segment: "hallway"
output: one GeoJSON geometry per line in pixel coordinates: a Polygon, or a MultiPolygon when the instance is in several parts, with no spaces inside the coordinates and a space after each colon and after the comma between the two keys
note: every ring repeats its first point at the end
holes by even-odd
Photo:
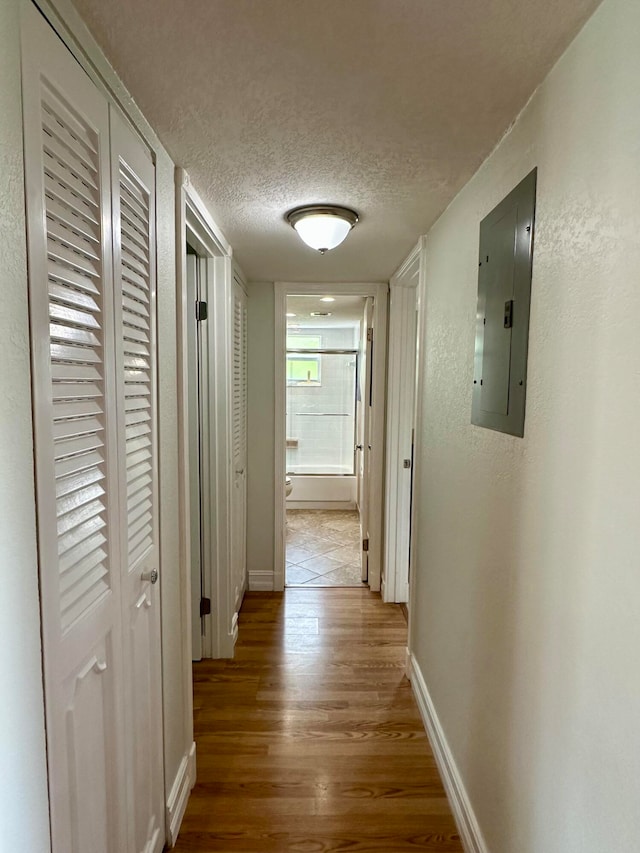
{"type": "Polygon", "coordinates": [[[383,604],[379,596],[363,589],[296,589],[280,594],[247,594],[243,605],[235,660],[206,660],[194,666],[194,712],[196,732],[198,778],[184,820],[175,853],[312,851],[318,853],[341,850],[398,853],[406,850],[463,851],[411,690],[403,674],[407,629],[400,608],[383,604]]]}

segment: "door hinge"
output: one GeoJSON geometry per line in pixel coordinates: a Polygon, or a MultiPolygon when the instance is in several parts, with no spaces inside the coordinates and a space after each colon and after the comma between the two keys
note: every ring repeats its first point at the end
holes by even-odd
{"type": "Polygon", "coordinates": [[[403,460],[403,467],[406,469],[410,469],[411,467],[411,459],[408,458],[403,460]]]}
{"type": "Polygon", "coordinates": [[[362,548],[364,552],[368,552],[369,550],[369,538],[364,538],[362,544],[362,548]]]}
{"type": "Polygon", "coordinates": [[[200,616],[202,617],[211,614],[211,598],[202,597],[200,601],[200,616]]]}
{"type": "Polygon", "coordinates": [[[506,300],[504,307],[504,328],[508,329],[512,328],[513,324],[513,312],[514,300],[506,300]]]}
{"type": "Polygon", "coordinates": [[[369,342],[373,342],[374,331],[372,327],[367,328],[367,341],[369,342]]]}
{"type": "Polygon", "coordinates": [[[196,319],[198,322],[202,321],[207,320],[208,314],[208,306],[206,301],[196,301],[196,319]]]}

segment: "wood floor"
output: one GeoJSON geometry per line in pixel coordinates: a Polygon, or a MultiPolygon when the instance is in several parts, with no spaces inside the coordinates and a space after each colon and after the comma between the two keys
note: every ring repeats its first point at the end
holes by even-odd
{"type": "Polygon", "coordinates": [[[241,615],[235,661],[207,661],[194,665],[194,698],[198,775],[176,848],[177,853],[250,851],[254,853],[313,853],[379,851],[463,851],[410,687],[403,674],[407,624],[399,607],[383,604],[379,596],[364,589],[291,589],[282,594],[247,593],[241,615]]]}

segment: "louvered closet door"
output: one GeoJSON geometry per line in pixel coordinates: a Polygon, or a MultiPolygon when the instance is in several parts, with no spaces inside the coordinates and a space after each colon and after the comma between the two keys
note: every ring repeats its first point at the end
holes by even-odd
{"type": "Polygon", "coordinates": [[[247,446],[247,317],[246,294],[236,280],[234,284],[233,343],[232,412],[232,426],[234,481],[232,523],[232,533],[233,553],[232,557],[233,573],[233,584],[235,613],[239,610],[245,586],[246,570],[246,468],[247,446]]]}
{"type": "Polygon", "coordinates": [[[157,853],[164,845],[163,816],[162,712],[158,533],[155,371],[155,269],[154,196],[155,172],[149,153],[113,109],[111,115],[112,165],[112,192],[114,223],[115,339],[117,371],[117,406],[119,426],[122,575],[126,695],[127,747],[132,820],[130,849],[138,853],[157,853]]]}
{"type": "Polygon", "coordinates": [[[120,853],[127,849],[123,695],[123,665],[118,530],[116,425],[114,411],[112,254],[108,117],[108,105],[33,7],[25,9],[23,72],[26,171],[37,495],[47,735],[53,844],[54,853],[120,853]]]}

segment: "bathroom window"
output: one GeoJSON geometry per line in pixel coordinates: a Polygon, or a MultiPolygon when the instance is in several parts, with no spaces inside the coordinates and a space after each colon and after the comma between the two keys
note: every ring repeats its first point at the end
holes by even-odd
{"type": "Polygon", "coordinates": [[[299,352],[289,352],[289,350],[319,350],[321,346],[321,336],[287,335],[287,386],[303,385],[312,387],[321,385],[320,355],[316,352],[303,353],[299,352]]]}

